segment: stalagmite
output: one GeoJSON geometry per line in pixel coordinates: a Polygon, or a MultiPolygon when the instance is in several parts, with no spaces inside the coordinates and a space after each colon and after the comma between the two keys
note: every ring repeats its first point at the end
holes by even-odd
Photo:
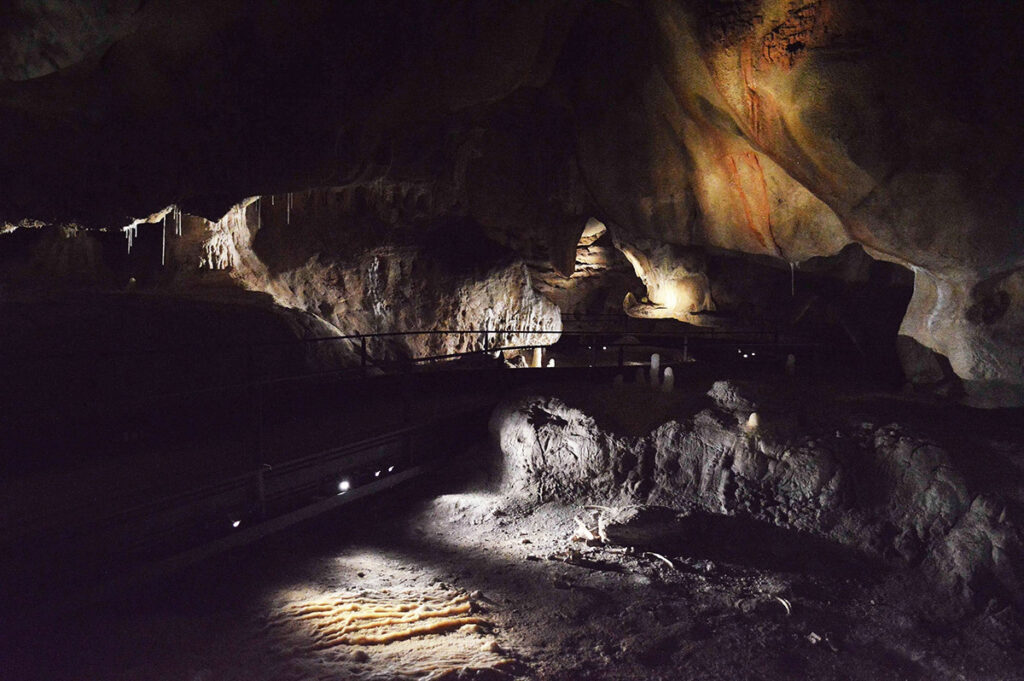
{"type": "Polygon", "coordinates": [[[543,357],[542,359],[543,352],[542,348],[538,347],[534,347],[532,351],[532,359],[530,364],[531,368],[541,368],[543,365],[543,357]]]}
{"type": "Polygon", "coordinates": [[[760,418],[757,412],[754,412],[750,414],[746,423],[746,430],[751,431],[757,430],[760,426],[760,418]]]}
{"type": "Polygon", "coordinates": [[[640,385],[644,385],[646,382],[645,377],[645,373],[643,368],[637,368],[635,379],[635,384],[639,386],[640,385]]]}
{"type": "Polygon", "coordinates": [[[650,370],[650,386],[657,387],[660,383],[660,356],[657,352],[651,355],[650,370]]]}
{"type": "Polygon", "coordinates": [[[674,373],[672,367],[666,367],[664,371],[664,379],[661,388],[662,392],[672,392],[674,388],[674,373]]]}

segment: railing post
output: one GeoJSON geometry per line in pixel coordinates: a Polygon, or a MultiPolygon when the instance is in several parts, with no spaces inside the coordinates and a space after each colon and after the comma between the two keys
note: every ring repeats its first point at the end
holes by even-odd
{"type": "Polygon", "coordinates": [[[257,470],[257,475],[259,515],[261,520],[266,518],[266,496],[265,473],[273,469],[269,464],[262,463],[257,470]]]}
{"type": "Polygon", "coordinates": [[[360,348],[361,370],[362,374],[365,376],[367,368],[367,351],[366,340],[365,336],[360,336],[360,348]]]}
{"type": "Polygon", "coordinates": [[[252,445],[252,453],[257,470],[257,506],[261,519],[265,514],[265,495],[262,470],[263,464],[263,401],[262,391],[257,378],[255,351],[254,345],[250,342],[246,347],[247,359],[246,357],[247,368],[246,373],[250,403],[254,422],[251,428],[253,440],[252,445]]]}
{"type": "Polygon", "coordinates": [[[489,340],[489,334],[487,330],[484,330],[483,333],[482,348],[482,352],[486,353],[488,348],[489,340]]]}
{"type": "Polygon", "coordinates": [[[254,346],[250,343],[248,347],[249,363],[249,380],[251,393],[254,403],[254,416],[256,421],[254,431],[255,440],[254,450],[257,466],[261,466],[263,462],[264,419],[263,414],[263,387],[259,381],[254,346]]]}

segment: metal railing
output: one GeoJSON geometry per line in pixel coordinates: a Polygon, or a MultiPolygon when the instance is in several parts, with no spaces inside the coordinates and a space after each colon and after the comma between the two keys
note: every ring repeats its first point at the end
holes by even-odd
{"type": "MultiPolygon", "coordinates": [[[[659,341],[695,339],[725,341],[757,338],[761,342],[778,344],[784,340],[776,326],[758,325],[750,328],[721,330],[691,327],[668,331],[643,328],[644,319],[631,321],[622,315],[575,317],[566,314],[566,320],[586,320],[593,325],[606,325],[603,330],[485,329],[440,329],[370,333],[245,343],[191,343],[142,348],[120,348],[96,352],[66,352],[4,357],[7,368],[0,367],[0,381],[62,373],[62,380],[79,367],[96,367],[95,373],[107,379],[88,386],[90,401],[96,393],[105,405],[122,400],[136,404],[149,400],[172,399],[230,390],[244,390],[284,383],[365,376],[371,373],[402,373],[420,366],[458,358],[502,351],[525,350],[548,346],[553,343],[508,343],[501,340],[516,337],[559,336],[559,340],[577,337],[605,337],[603,344],[617,347],[632,343],[612,341],[608,336],[635,334],[643,335],[646,345],[657,345],[659,341]],[[147,374],[173,358],[196,358],[194,373],[204,374],[204,379],[225,373],[230,380],[206,380],[204,384],[147,392],[137,387],[156,381],[147,379],[147,374]],[[468,349],[412,356],[404,355],[387,341],[420,337],[460,337],[460,344],[468,349]],[[295,368],[316,365],[320,368],[295,372],[295,368]],[[347,346],[344,350],[336,350],[338,343],[347,346]]],[[[25,395],[18,394],[14,405],[6,406],[21,416],[30,411],[25,395]]],[[[178,374],[176,365],[167,371],[174,375],[169,384],[188,380],[187,374],[178,374]]],[[[787,343],[807,343],[806,339],[790,338],[787,343]]],[[[54,376],[53,386],[68,391],[54,376]]],[[[39,411],[47,410],[44,402],[39,411]]]]}
{"type": "MultiPolygon", "coordinates": [[[[86,414],[117,409],[119,401],[130,402],[135,410],[146,410],[151,402],[190,401],[201,396],[241,394],[250,396],[252,409],[251,442],[242,446],[253,450],[253,471],[242,476],[221,481],[217,485],[231,485],[233,479],[251,484],[254,479],[260,489],[265,489],[263,452],[264,406],[267,390],[287,384],[364,377],[374,368],[383,372],[408,371],[414,365],[502,351],[527,351],[550,344],[505,344],[502,338],[561,335],[561,339],[589,339],[589,366],[599,365],[598,346],[617,349],[616,364],[623,365],[623,349],[637,346],[638,342],[616,339],[623,329],[610,330],[605,333],[535,329],[434,329],[429,330],[385,332],[241,344],[206,344],[200,343],[131,350],[113,350],[103,353],[65,353],[36,356],[35,361],[48,362],[62,360],[76,362],[95,361],[102,357],[119,359],[123,362],[196,353],[209,363],[211,353],[244,353],[242,360],[229,366],[242,371],[242,377],[226,383],[159,392],[142,393],[125,389],[115,390],[108,400],[99,400],[75,406],[86,414]],[[259,351],[276,348],[289,348],[334,343],[350,343],[359,351],[346,358],[351,361],[358,357],[358,364],[283,375],[268,375],[260,366],[259,351]],[[392,360],[372,356],[368,341],[425,336],[472,336],[478,339],[478,346],[468,350],[392,360]]],[[[763,328],[720,331],[687,328],[668,332],[643,333],[639,345],[645,348],[656,347],[664,341],[682,342],[684,352],[690,339],[725,341],[756,338],[763,343],[780,343],[779,330],[763,328]]],[[[23,521],[19,536],[55,522],[55,517],[21,518],[13,514],[4,520],[23,521]]],[[[5,410],[0,418],[8,428],[19,425],[16,419],[25,416],[24,411],[5,410]]],[[[173,496],[140,506],[126,506],[123,513],[132,513],[164,503],[176,503],[173,496]]],[[[190,498],[213,491],[212,487],[201,492],[187,492],[190,498]]],[[[76,509],[61,509],[62,516],[75,515],[76,509]]],[[[297,457],[295,465],[306,459],[297,457]]]]}

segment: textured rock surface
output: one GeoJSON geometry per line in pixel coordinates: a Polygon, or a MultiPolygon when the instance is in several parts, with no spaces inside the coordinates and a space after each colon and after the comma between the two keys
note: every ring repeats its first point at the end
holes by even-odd
{"type": "Polygon", "coordinates": [[[614,545],[638,547],[658,547],[670,542],[677,542],[684,530],[681,514],[668,507],[641,505],[634,505],[619,509],[609,509],[600,515],[598,527],[600,540],[614,545]]]}
{"type": "Polygon", "coordinates": [[[371,341],[370,349],[377,357],[384,351],[414,357],[454,354],[494,347],[554,343],[562,327],[558,308],[533,290],[526,266],[510,252],[484,240],[473,225],[451,219],[411,224],[361,218],[346,211],[344,200],[354,192],[324,190],[293,195],[271,204],[264,199],[237,210],[210,227],[203,249],[222,249],[221,264],[233,281],[247,289],[270,293],[280,305],[312,311],[345,335],[402,331],[503,331],[503,333],[431,334],[371,341]]]}
{"type": "MultiPolygon", "coordinates": [[[[242,202],[217,222],[164,210],[136,228],[131,252],[127,251],[125,235],[67,228],[21,229],[0,237],[0,279],[14,291],[44,287],[120,289],[129,277],[144,288],[216,300],[243,290],[266,294],[279,306],[308,314],[319,320],[320,336],[417,331],[500,330],[504,333],[430,334],[369,341],[372,356],[426,357],[478,350],[492,347],[555,343],[561,330],[560,309],[533,289],[526,265],[511,252],[484,239],[478,226],[465,220],[439,219],[409,222],[405,216],[388,212],[389,203],[372,188],[361,187],[344,190],[322,190],[242,202]],[[357,197],[370,204],[355,214],[352,203],[357,197]],[[181,235],[175,234],[180,219],[181,235]]],[[[334,356],[354,358],[355,346],[341,348],[334,356]]]]}
{"type": "MultiPolygon", "coordinates": [[[[951,4],[834,0],[650,0],[634,3],[568,1],[435,3],[211,2],[90,3],[83,0],[52,0],[37,6],[18,2],[6,11],[0,34],[0,105],[0,219],[13,224],[28,218],[111,228],[176,202],[190,213],[217,219],[244,196],[378,179],[430,186],[434,210],[473,218],[492,238],[518,249],[541,243],[551,269],[566,277],[573,266],[572,249],[590,216],[601,219],[621,243],[651,242],[647,255],[670,247],[727,249],[796,263],[837,252],[850,242],[915,271],[915,294],[901,332],[947,356],[975,403],[994,405],[1024,400],[1021,300],[1024,241],[1020,210],[1021,86],[1014,64],[1023,40],[1020,3],[951,4]]],[[[634,313],[654,316],[678,283],[708,308],[703,282],[693,272],[678,278],[675,258],[655,258],[647,273],[651,306],[633,305],[634,313]]]]}
{"type": "MultiPolygon", "coordinates": [[[[994,487],[964,465],[980,451],[952,451],[915,429],[862,413],[864,407],[817,395],[812,407],[799,398],[811,394],[806,386],[717,382],[705,396],[663,397],[642,389],[621,388],[619,393],[571,397],[576,408],[557,398],[531,397],[505,403],[492,416],[491,428],[502,453],[503,489],[515,498],[614,505],[653,504],[749,518],[823,536],[867,554],[922,567],[933,580],[969,598],[998,594],[1024,603],[1024,536],[1015,518],[1020,511],[1019,475],[994,487]],[[742,427],[755,410],[762,424],[753,431],[742,427]]],[[[987,447],[979,437],[967,447],[987,447]]]]}
{"type": "Polygon", "coordinates": [[[713,312],[716,308],[712,298],[711,290],[702,251],[643,241],[628,243],[620,241],[616,244],[633,266],[635,272],[646,288],[649,303],[644,310],[632,297],[624,302],[625,311],[633,316],[669,317],[695,324],[700,324],[699,312],[713,312]]]}

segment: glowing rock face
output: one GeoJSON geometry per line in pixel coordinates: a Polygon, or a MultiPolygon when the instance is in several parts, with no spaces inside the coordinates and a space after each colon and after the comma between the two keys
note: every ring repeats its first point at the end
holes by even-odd
{"type": "MultiPolygon", "coordinates": [[[[312,311],[342,334],[411,331],[439,328],[476,332],[409,336],[370,343],[370,356],[430,357],[475,351],[494,348],[555,343],[561,332],[560,309],[533,289],[527,267],[498,246],[480,256],[479,266],[468,271],[456,256],[430,246],[438,235],[426,229],[411,232],[380,223],[364,230],[347,210],[354,190],[328,188],[283,196],[281,202],[247,199],[234,206],[218,222],[188,216],[189,238],[168,241],[167,263],[174,269],[175,283],[186,284],[204,280],[210,270],[220,271],[217,281],[268,294],[281,306],[312,311]],[[517,330],[546,332],[518,334],[517,330]]],[[[385,200],[369,191],[364,200],[376,206],[385,200]]],[[[175,224],[180,224],[180,212],[174,211],[175,224]]],[[[150,221],[163,219],[162,213],[151,216],[150,221]]]]}
{"type": "Polygon", "coordinates": [[[671,318],[694,323],[697,313],[715,310],[710,284],[705,272],[705,266],[702,255],[696,250],[656,243],[646,240],[636,240],[632,242],[617,240],[616,244],[632,265],[636,274],[646,286],[648,303],[638,303],[632,294],[627,295],[624,305],[625,310],[630,316],[652,318],[671,318]]]}
{"type": "Polygon", "coordinates": [[[577,245],[583,247],[591,245],[607,232],[607,228],[604,223],[594,218],[590,218],[585,225],[577,245]]]}

